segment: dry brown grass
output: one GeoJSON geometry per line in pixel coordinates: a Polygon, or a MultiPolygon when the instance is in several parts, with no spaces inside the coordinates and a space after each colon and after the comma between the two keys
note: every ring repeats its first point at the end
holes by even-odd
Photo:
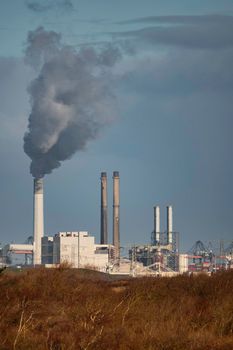
{"type": "Polygon", "coordinates": [[[205,276],[165,278],[146,278],[112,281],[100,273],[91,271],[80,271],[63,267],[56,269],[40,269],[28,270],[21,273],[4,273],[0,275],[0,349],[39,350],[82,350],[86,349],[123,350],[157,349],[166,350],[180,350],[184,349],[197,350],[228,350],[233,349],[233,271],[223,273],[209,277],[205,276]]]}

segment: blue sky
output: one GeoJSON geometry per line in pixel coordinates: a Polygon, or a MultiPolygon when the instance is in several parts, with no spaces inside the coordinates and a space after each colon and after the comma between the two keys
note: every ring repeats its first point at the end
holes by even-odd
{"type": "Polygon", "coordinates": [[[53,31],[61,34],[63,45],[72,45],[77,52],[87,45],[97,50],[109,43],[120,50],[122,56],[108,71],[110,84],[109,88],[115,99],[116,107],[110,109],[113,115],[109,116],[111,122],[100,130],[96,138],[87,143],[86,149],[76,153],[51,174],[45,176],[45,230],[47,234],[53,234],[60,230],[88,230],[99,238],[100,214],[100,171],[108,171],[109,209],[109,237],[111,241],[112,189],[112,172],[119,169],[121,180],[121,244],[149,242],[153,226],[153,205],[161,205],[162,227],[165,231],[165,205],[174,205],[174,229],[180,232],[180,242],[182,250],[188,250],[196,240],[211,241],[217,243],[219,239],[232,240],[232,177],[233,173],[232,154],[233,42],[233,1],[175,1],[130,0],[118,1],[100,0],[96,1],[40,0],[0,1],[0,131],[1,188],[0,219],[0,242],[23,242],[32,232],[32,178],[29,171],[30,160],[23,150],[23,137],[26,130],[31,109],[27,87],[39,73],[24,63],[28,32],[42,26],[45,32],[53,31]]]}

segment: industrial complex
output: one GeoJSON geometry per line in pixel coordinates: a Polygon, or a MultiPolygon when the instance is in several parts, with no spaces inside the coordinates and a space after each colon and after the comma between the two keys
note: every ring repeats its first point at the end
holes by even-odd
{"type": "Polygon", "coordinates": [[[169,204],[166,209],[167,219],[166,230],[161,230],[160,211],[160,206],[154,206],[154,226],[151,236],[151,244],[136,244],[128,246],[125,250],[125,254],[121,254],[120,233],[120,179],[118,171],[113,171],[113,205],[112,228],[112,239],[109,243],[107,173],[102,171],[100,181],[101,206],[100,215],[100,243],[95,243],[95,237],[85,231],[65,232],[59,232],[53,236],[44,236],[44,215],[43,200],[44,194],[42,178],[34,179],[33,204],[33,236],[24,244],[7,244],[0,250],[0,264],[6,266],[12,264],[12,256],[19,254],[25,257],[24,266],[35,266],[56,267],[65,264],[74,268],[86,268],[95,269],[106,273],[136,276],[173,276],[178,274],[203,272],[212,273],[218,270],[233,268],[233,242],[230,242],[226,249],[221,241],[218,253],[211,245],[207,246],[198,240],[186,254],[179,253],[179,233],[173,229],[173,208],[169,204]]]}

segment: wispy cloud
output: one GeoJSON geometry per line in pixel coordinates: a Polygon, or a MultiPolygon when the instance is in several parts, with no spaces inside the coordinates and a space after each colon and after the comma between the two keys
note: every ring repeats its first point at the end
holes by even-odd
{"type": "Polygon", "coordinates": [[[71,0],[26,0],[25,2],[28,9],[34,12],[45,12],[56,9],[59,9],[67,11],[73,10],[73,5],[71,0]]]}
{"type": "Polygon", "coordinates": [[[139,41],[146,44],[178,46],[191,48],[212,49],[224,48],[233,46],[233,16],[215,15],[204,15],[202,16],[155,16],[132,19],[127,21],[119,22],[117,24],[150,24],[150,26],[144,26],[138,29],[111,33],[114,37],[139,41]]]}
{"type": "Polygon", "coordinates": [[[122,21],[114,22],[117,24],[125,25],[126,24],[151,23],[176,24],[190,24],[213,23],[220,22],[220,23],[228,21],[232,22],[233,20],[233,16],[227,15],[223,15],[214,14],[210,15],[176,15],[158,16],[154,16],[140,17],[122,21]]]}
{"type": "MultiPolygon", "coordinates": [[[[123,74],[124,80],[132,91],[136,91],[141,96],[145,95],[148,96],[154,95],[154,98],[164,96],[170,97],[185,96],[196,94],[208,95],[209,94],[219,94],[219,100],[224,95],[233,94],[233,75],[229,68],[233,59],[233,49],[215,52],[214,59],[211,51],[185,50],[172,50],[159,56],[155,54],[151,53],[144,57],[138,57],[136,61],[133,55],[123,74]]],[[[195,110],[195,106],[193,106],[192,110],[195,110]]]]}

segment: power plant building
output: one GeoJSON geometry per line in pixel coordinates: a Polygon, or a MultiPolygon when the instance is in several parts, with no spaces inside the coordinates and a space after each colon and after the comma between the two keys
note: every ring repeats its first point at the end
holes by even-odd
{"type": "Polygon", "coordinates": [[[101,271],[106,271],[108,265],[110,260],[113,255],[113,246],[111,245],[95,244],[95,238],[91,236],[85,231],[79,231],[75,232],[60,232],[53,237],[42,237],[42,264],[47,265],[56,265],[66,263],[75,268],[95,268],[101,271]]]}
{"type": "Polygon", "coordinates": [[[63,263],[67,263],[73,267],[77,268],[82,267],[92,267],[100,270],[105,271],[109,262],[120,257],[120,244],[119,221],[119,172],[113,171],[113,245],[108,245],[108,225],[107,202],[107,172],[101,172],[101,217],[100,244],[95,244],[95,239],[85,231],[65,232],[60,232],[52,237],[44,237],[44,221],[43,198],[43,179],[34,179],[34,184],[33,201],[34,205],[33,216],[33,234],[34,238],[33,253],[33,265],[57,265],[63,263]]]}

